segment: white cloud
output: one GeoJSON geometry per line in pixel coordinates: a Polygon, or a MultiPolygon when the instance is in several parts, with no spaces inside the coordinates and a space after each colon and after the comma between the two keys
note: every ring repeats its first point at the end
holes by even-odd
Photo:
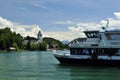
{"type": "Polygon", "coordinates": [[[16,31],[14,32],[19,33],[24,37],[29,36],[33,37],[37,37],[37,33],[40,31],[38,30],[42,31],[38,25],[23,25],[16,23],[10,21],[1,17],[0,18],[0,28],[4,28],[7,27],[11,28],[11,31],[16,31]],[[27,30],[28,29],[30,30],[27,30]]]}
{"type": "Polygon", "coordinates": [[[70,25],[69,30],[76,34],[78,34],[78,37],[86,37],[84,33],[83,32],[83,31],[88,30],[98,30],[98,27],[96,23],[82,23],[81,22],[77,23],[75,26],[71,26],[70,25]]]}
{"type": "Polygon", "coordinates": [[[10,21],[8,21],[8,20],[1,17],[0,18],[0,27],[8,27],[6,26],[12,27],[14,24],[10,21]]]}
{"type": "MultiPolygon", "coordinates": [[[[98,29],[101,30],[103,26],[106,26],[107,22],[106,20],[102,20],[98,23],[92,22],[93,23],[87,22],[86,23],[80,22],[74,22],[69,20],[67,21],[55,21],[57,22],[53,24],[56,24],[60,25],[58,24],[68,25],[68,31],[64,32],[66,31],[54,32],[56,31],[50,32],[44,32],[43,35],[45,37],[51,37],[55,38],[59,40],[68,40],[70,41],[76,38],[81,37],[85,37],[85,36],[82,32],[82,31],[87,30],[94,30],[98,29]]],[[[24,25],[12,22],[8,20],[1,17],[0,18],[0,28],[10,27],[12,31],[15,31],[16,33],[20,33],[23,37],[28,36],[28,35],[33,37],[37,37],[37,34],[40,29],[42,31],[40,27],[37,25],[24,25]]],[[[114,12],[114,14],[115,18],[107,18],[109,21],[109,25],[108,29],[120,29],[120,12],[114,12]]]]}
{"type": "Polygon", "coordinates": [[[15,29],[14,27],[14,31],[17,33],[19,33],[24,37],[29,36],[33,37],[37,37],[37,33],[40,31],[42,31],[39,26],[35,25],[24,25],[20,26],[18,25],[15,29]],[[27,28],[26,29],[26,27],[27,27],[27,28]],[[29,27],[31,28],[28,28],[29,27]],[[30,30],[27,30],[28,29],[30,30]]]}
{"type": "Polygon", "coordinates": [[[63,25],[72,25],[76,23],[69,20],[65,21],[56,21],[51,24],[63,25]]]}
{"type": "Polygon", "coordinates": [[[69,40],[70,41],[74,39],[79,37],[79,35],[75,33],[70,31],[65,32],[59,31],[61,32],[44,32],[44,36],[47,37],[51,37],[62,41],[63,40],[69,40]]]}
{"type": "Polygon", "coordinates": [[[114,16],[115,15],[117,19],[120,19],[120,12],[114,12],[114,16]]]}
{"type": "MultiPolygon", "coordinates": [[[[38,30],[42,31],[39,26],[35,25],[24,25],[12,22],[8,20],[1,17],[0,18],[0,28],[3,28],[8,27],[12,29],[10,30],[17,32],[15,33],[19,33],[24,37],[29,36],[33,37],[37,37],[37,33],[40,31],[38,30]]],[[[72,31],[68,31],[66,32],[44,32],[43,35],[45,37],[51,37],[55,38],[59,40],[69,40],[69,41],[75,38],[78,38],[80,35],[72,31]]],[[[71,24],[71,21],[66,21],[66,23],[71,24]]]]}
{"type": "Polygon", "coordinates": [[[69,30],[73,31],[71,32],[77,32],[75,33],[81,34],[82,31],[87,30],[102,30],[102,27],[106,27],[107,21],[108,20],[109,20],[109,24],[107,29],[109,30],[112,29],[120,29],[120,12],[114,12],[114,14],[115,18],[107,18],[106,20],[102,20],[98,23],[92,22],[94,23],[84,23],[80,22],[76,24],[76,25],[71,27],[70,25],[69,30]]]}

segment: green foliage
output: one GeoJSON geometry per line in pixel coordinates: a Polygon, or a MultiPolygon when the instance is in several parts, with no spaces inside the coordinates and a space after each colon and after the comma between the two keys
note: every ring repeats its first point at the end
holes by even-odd
{"type": "MultiPolygon", "coordinates": [[[[43,41],[47,44],[52,45],[54,45],[54,44],[58,46],[59,49],[65,49],[66,47],[66,45],[65,45],[60,41],[53,38],[45,37],[44,39],[43,37],[43,41]]],[[[51,47],[52,47],[53,46],[51,46],[51,47]]]]}
{"type": "Polygon", "coordinates": [[[5,50],[7,45],[6,44],[4,39],[0,39],[0,50],[5,50]]]}
{"type": "Polygon", "coordinates": [[[47,38],[49,37],[43,38],[43,42],[39,43],[31,43],[31,39],[35,39],[35,38],[27,36],[26,38],[28,41],[29,42],[25,45],[24,43],[23,45],[23,38],[20,34],[16,34],[16,33],[11,31],[10,28],[6,28],[4,29],[0,29],[0,50],[8,50],[10,46],[11,47],[14,47],[18,50],[22,49],[31,50],[47,50],[47,45],[49,44],[51,48],[54,48],[54,45],[57,49],[61,49],[68,48],[68,45],[65,45],[60,41],[53,38],[47,38]]]}
{"type": "Polygon", "coordinates": [[[47,49],[47,44],[44,42],[42,42],[38,44],[38,49],[44,51],[48,50],[47,49]]]}
{"type": "Polygon", "coordinates": [[[34,51],[35,50],[39,50],[38,47],[39,49],[38,44],[31,44],[30,47],[30,49],[28,49],[34,51]]]}
{"type": "Polygon", "coordinates": [[[31,44],[30,39],[27,44],[25,49],[27,50],[31,50],[31,44]]]}
{"type": "Polygon", "coordinates": [[[6,50],[10,47],[13,46],[17,48],[17,49],[21,49],[23,46],[22,41],[23,43],[23,38],[20,34],[16,34],[16,33],[11,31],[10,28],[6,28],[4,29],[0,29],[0,50],[6,50]]]}
{"type": "Polygon", "coordinates": [[[26,49],[32,51],[38,50],[42,51],[46,51],[47,49],[47,44],[43,42],[39,43],[31,44],[33,43],[28,42],[26,46],[26,49]]]}
{"type": "Polygon", "coordinates": [[[17,52],[19,49],[17,43],[13,43],[13,45],[12,46],[16,48],[17,52]]]}
{"type": "Polygon", "coordinates": [[[46,51],[48,47],[46,46],[49,45],[49,48],[54,49],[55,46],[55,49],[66,49],[64,48],[68,49],[68,45],[67,44],[65,45],[61,42],[60,41],[53,38],[47,38],[49,37],[43,38],[43,41],[39,43],[35,43],[31,42],[32,39],[36,39],[35,38],[27,36],[26,38],[28,41],[28,43],[26,45],[26,50],[29,50],[34,51],[35,50],[46,51]]]}
{"type": "Polygon", "coordinates": [[[48,44],[52,46],[49,46],[53,48],[55,46],[58,48],[56,49],[61,49],[68,48],[68,46],[63,44],[62,42],[53,38],[47,38],[49,37],[43,38],[43,42],[39,43],[34,43],[36,44],[32,43],[31,42],[31,37],[33,39],[33,37],[32,37],[27,36],[28,42],[25,46],[25,44],[23,44],[23,38],[20,34],[16,34],[16,33],[11,31],[10,28],[6,28],[4,29],[0,29],[0,50],[8,50],[10,46],[11,47],[15,47],[18,51],[19,49],[34,50],[47,50],[47,46],[48,44]]]}
{"type": "Polygon", "coordinates": [[[69,48],[68,44],[64,44],[64,48],[66,49],[70,49],[69,48]]]}

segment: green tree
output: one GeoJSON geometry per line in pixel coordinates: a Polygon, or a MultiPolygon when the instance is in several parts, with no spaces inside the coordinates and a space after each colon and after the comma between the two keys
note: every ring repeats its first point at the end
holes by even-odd
{"type": "Polygon", "coordinates": [[[60,41],[53,38],[45,37],[44,39],[43,37],[43,42],[47,43],[46,44],[56,45],[60,48],[58,49],[64,49],[65,47],[65,45],[60,41]]]}
{"type": "Polygon", "coordinates": [[[47,44],[44,42],[40,42],[42,43],[38,43],[38,48],[39,50],[46,51],[47,49],[47,44]]]}
{"type": "Polygon", "coordinates": [[[13,43],[13,45],[12,46],[16,48],[17,52],[19,49],[17,43],[13,43]]]}
{"type": "Polygon", "coordinates": [[[0,39],[0,50],[5,50],[6,48],[6,44],[4,39],[0,39]]]}
{"type": "Polygon", "coordinates": [[[39,44],[31,44],[31,50],[39,50],[38,47],[39,49],[38,45],[39,44]]]}
{"type": "MultiPolygon", "coordinates": [[[[16,46],[18,49],[22,49],[23,47],[23,38],[20,34],[16,34],[16,33],[11,31],[10,28],[6,28],[4,29],[0,29],[0,44],[1,42],[0,47],[1,45],[0,50],[6,50],[10,47],[13,46],[13,44],[16,44],[18,46],[16,46]]],[[[14,46],[15,46],[15,45],[14,45],[14,46]]]]}

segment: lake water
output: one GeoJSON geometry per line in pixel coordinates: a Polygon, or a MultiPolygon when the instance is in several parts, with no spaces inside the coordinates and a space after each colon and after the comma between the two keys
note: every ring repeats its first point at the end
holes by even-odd
{"type": "MultiPolygon", "coordinates": [[[[52,54],[54,52],[50,51],[44,51],[42,52],[38,51],[34,51],[32,52],[16,52],[0,53],[0,80],[120,80],[120,68],[118,67],[96,67],[78,66],[60,65],[59,63],[52,54]]],[[[57,51],[57,53],[63,53],[63,51],[57,51]]]]}

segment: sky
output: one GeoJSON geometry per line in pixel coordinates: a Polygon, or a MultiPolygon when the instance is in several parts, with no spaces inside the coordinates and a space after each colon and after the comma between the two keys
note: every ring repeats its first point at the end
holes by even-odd
{"type": "Polygon", "coordinates": [[[0,0],[0,28],[10,27],[12,31],[16,31],[14,32],[19,33],[24,37],[30,35],[28,36],[36,37],[39,30],[40,30],[43,32],[43,36],[46,37],[52,37],[61,40],[72,40],[75,38],[81,37],[85,37],[85,35],[81,33],[83,32],[81,31],[87,30],[91,30],[101,29],[101,26],[106,26],[106,20],[109,20],[109,29],[120,29],[120,0],[0,0]]]}

